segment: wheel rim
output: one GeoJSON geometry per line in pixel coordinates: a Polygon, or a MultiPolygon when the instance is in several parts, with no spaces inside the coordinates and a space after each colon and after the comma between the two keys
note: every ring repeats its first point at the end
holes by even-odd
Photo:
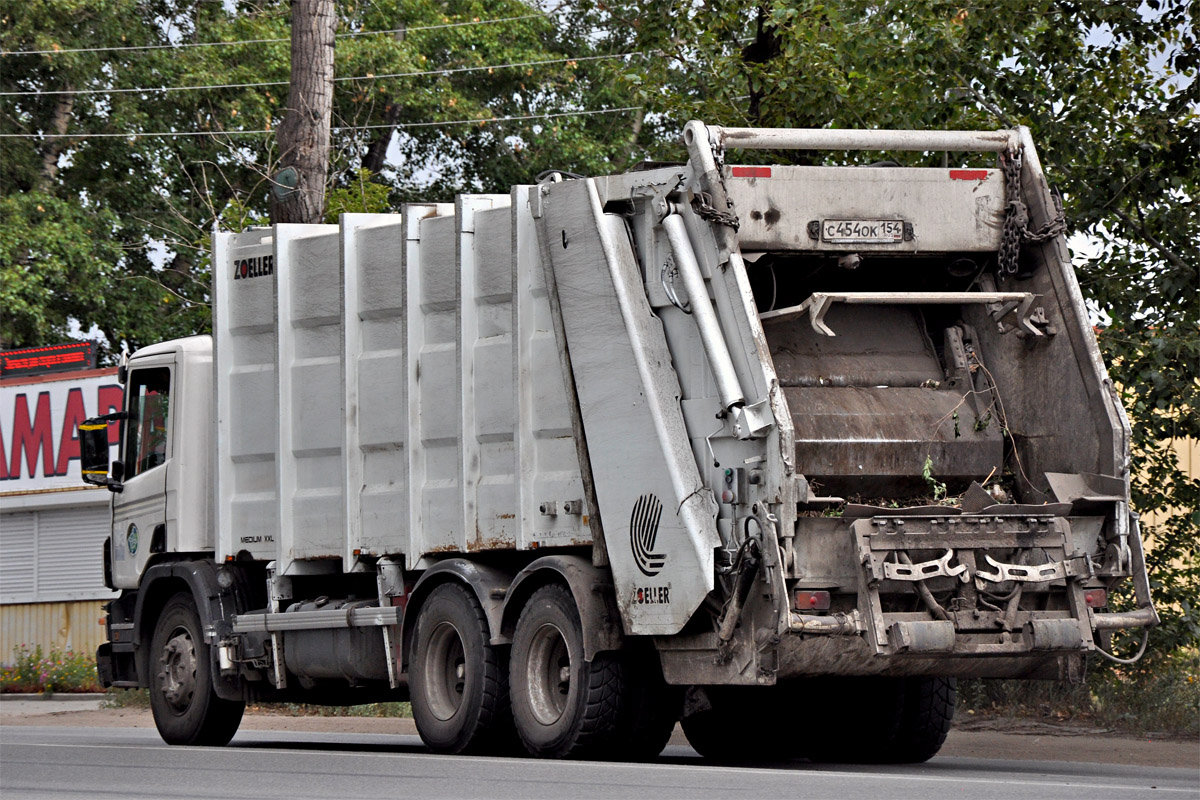
{"type": "Polygon", "coordinates": [[[197,665],[196,648],[190,632],[185,627],[177,627],[170,635],[161,655],[161,692],[168,705],[173,709],[180,712],[185,711],[190,705],[195,694],[197,665]]]}
{"type": "Polygon", "coordinates": [[[428,679],[427,692],[430,710],[438,720],[450,720],[462,706],[466,679],[466,667],[465,650],[460,632],[450,622],[442,622],[434,630],[429,640],[426,675],[428,679]]]}
{"type": "Polygon", "coordinates": [[[537,630],[531,640],[527,678],[527,686],[531,709],[538,722],[544,725],[552,725],[562,717],[566,708],[571,686],[571,663],[569,650],[563,632],[556,626],[547,622],[537,630]]]}

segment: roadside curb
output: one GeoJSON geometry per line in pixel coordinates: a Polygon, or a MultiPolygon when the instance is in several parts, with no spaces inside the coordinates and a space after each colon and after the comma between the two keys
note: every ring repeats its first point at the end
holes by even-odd
{"type": "Polygon", "coordinates": [[[102,700],[108,696],[104,693],[54,693],[49,695],[41,693],[0,693],[0,701],[91,701],[102,700]]]}

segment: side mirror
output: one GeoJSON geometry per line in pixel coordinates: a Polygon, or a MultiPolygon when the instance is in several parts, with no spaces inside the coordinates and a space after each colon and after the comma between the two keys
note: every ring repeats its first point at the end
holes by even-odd
{"type": "Polygon", "coordinates": [[[83,481],[89,484],[108,487],[112,491],[117,492],[122,491],[123,465],[120,461],[114,462],[113,479],[109,478],[109,456],[108,423],[128,417],[125,411],[86,420],[79,426],[81,461],[81,476],[83,481]]]}

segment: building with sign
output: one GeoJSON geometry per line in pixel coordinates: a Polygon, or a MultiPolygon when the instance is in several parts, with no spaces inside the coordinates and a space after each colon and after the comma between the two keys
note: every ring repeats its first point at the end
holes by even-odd
{"type": "MultiPolygon", "coordinates": [[[[93,653],[105,634],[98,622],[102,604],[116,595],[104,586],[102,548],[112,521],[107,490],[84,485],[80,478],[78,425],[86,418],[121,410],[123,393],[114,368],[61,371],[65,365],[79,365],[78,348],[38,348],[34,351],[2,353],[4,368],[0,376],[0,662],[11,663],[15,647],[23,644],[93,653]]],[[[109,445],[115,449],[118,429],[112,425],[109,445]]]]}

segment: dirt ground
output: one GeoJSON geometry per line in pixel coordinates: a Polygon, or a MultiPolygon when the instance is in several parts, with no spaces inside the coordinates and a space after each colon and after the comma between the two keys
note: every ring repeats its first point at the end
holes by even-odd
{"type": "MultiPolygon", "coordinates": [[[[1073,725],[986,717],[958,720],[941,752],[942,756],[994,759],[1122,764],[1200,769],[1200,741],[1119,735],[1106,730],[1073,725]]],[[[150,712],[143,709],[97,709],[93,704],[71,703],[69,708],[62,708],[56,703],[31,701],[0,702],[0,726],[21,725],[97,727],[154,727],[150,712]]],[[[332,734],[355,733],[416,734],[412,719],[389,718],[293,716],[284,714],[249,711],[242,723],[242,729],[315,732],[332,734]]],[[[678,727],[670,744],[687,744],[678,727]]]]}

